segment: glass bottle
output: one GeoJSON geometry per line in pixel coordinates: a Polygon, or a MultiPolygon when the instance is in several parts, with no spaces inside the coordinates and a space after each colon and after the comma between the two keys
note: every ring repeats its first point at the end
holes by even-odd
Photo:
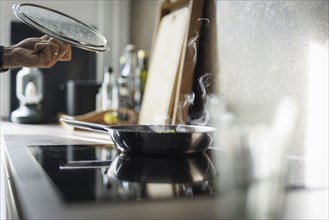
{"type": "Polygon", "coordinates": [[[119,91],[119,108],[123,108],[132,109],[134,108],[134,94],[135,90],[134,87],[135,81],[134,83],[136,68],[136,53],[135,46],[130,44],[125,47],[124,55],[125,57],[125,63],[120,74],[120,78],[118,79],[119,91]]]}
{"type": "Polygon", "coordinates": [[[140,82],[141,100],[142,100],[144,94],[146,82],[147,82],[148,70],[148,56],[146,51],[141,50],[141,51],[138,52],[139,62],[141,67],[140,68],[140,82]]]}
{"type": "Polygon", "coordinates": [[[116,78],[114,73],[112,67],[105,67],[104,76],[103,82],[101,88],[101,109],[104,111],[109,110],[107,109],[116,110],[118,107],[118,91],[116,78]]]}
{"type": "Polygon", "coordinates": [[[137,59],[138,63],[135,78],[135,94],[134,92],[135,109],[138,113],[139,112],[141,105],[144,92],[145,88],[146,81],[147,77],[148,70],[147,63],[147,55],[146,51],[142,50],[139,50],[137,53],[137,59]]]}

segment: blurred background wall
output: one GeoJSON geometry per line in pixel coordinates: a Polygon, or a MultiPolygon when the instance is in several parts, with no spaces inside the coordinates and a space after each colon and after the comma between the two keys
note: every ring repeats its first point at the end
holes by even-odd
{"type": "Polygon", "coordinates": [[[289,96],[295,101],[298,112],[297,122],[289,149],[289,155],[295,155],[297,160],[301,156],[307,160],[304,170],[305,180],[307,184],[319,186],[328,185],[328,50],[328,13],[328,1],[207,1],[208,5],[205,15],[211,20],[205,39],[209,45],[205,47],[204,56],[208,55],[209,59],[205,58],[207,71],[213,72],[217,80],[219,92],[231,105],[231,109],[241,123],[252,123],[259,119],[266,121],[270,119],[277,103],[284,97],[289,96]]]}

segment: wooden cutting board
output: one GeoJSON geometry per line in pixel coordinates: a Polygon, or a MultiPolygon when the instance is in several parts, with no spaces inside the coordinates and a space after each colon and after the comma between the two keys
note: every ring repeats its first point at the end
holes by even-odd
{"type": "Polygon", "coordinates": [[[195,65],[196,67],[198,49],[200,32],[201,32],[202,16],[203,11],[205,2],[198,0],[190,0],[189,3],[190,14],[188,33],[185,39],[184,46],[182,52],[179,70],[178,73],[176,87],[176,91],[172,115],[172,120],[171,124],[186,124],[188,117],[190,104],[188,100],[190,99],[192,92],[193,81],[195,78],[195,65]]]}
{"type": "Polygon", "coordinates": [[[141,124],[167,124],[171,122],[172,115],[176,90],[177,78],[181,56],[188,29],[188,24],[190,16],[189,6],[186,6],[170,13],[170,14],[164,16],[160,21],[156,36],[154,40],[147,81],[138,123],[141,124]]]}

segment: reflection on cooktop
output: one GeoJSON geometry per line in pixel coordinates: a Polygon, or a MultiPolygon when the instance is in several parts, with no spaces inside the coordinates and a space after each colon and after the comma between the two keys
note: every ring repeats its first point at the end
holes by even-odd
{"type": "Polygon", "coordinates": [[[63,199],[68,202],[85,201],[129,201],[152,200],[183,198],[192,198],[198,196],[215,196],[218,191],[215,180],[218,176],[213,164],[209,156],[211,152],[186,155],[128,155],[120,153],[116,150],[105,145],[45,145],[43,146],[27,146],[29,151],[41,166],[57,187],[63,199]]]}

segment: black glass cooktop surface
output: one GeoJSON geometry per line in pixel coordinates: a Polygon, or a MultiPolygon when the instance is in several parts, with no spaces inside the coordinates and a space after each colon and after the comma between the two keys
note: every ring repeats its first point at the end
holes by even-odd
{"type": "Polygon", "coordinates": [[[207,196],[211,197],[216,195],[218,190],[216,186],[218,174],[211,159],[211,152],[183,155],[140,155],[131,155],[123,154],[108,146],[104,145],[44,145],[40,146],[27,146],[29,151],[53,182],[59,193],[64,200],[68,202],[109,201],[129,201],[152,200],[174,199],[183,198],[193,198],[201,196],[207,196]]]}

